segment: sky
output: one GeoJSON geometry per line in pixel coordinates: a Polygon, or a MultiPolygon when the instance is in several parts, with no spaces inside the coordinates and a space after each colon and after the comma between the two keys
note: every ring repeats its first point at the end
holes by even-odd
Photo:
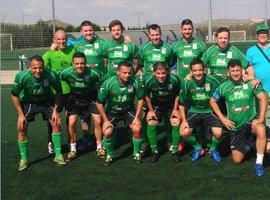
{"type": "MultiPolygon", "coordinates": [[[[78,26],[83,20],[89,20],[101,26],[109,24],[112,19],[119,19],[126,27],[145,26],[146,24],[155,23],[162,25],[169,24],[179,24],[184,18],[189,18],[196,22],[200,22],[208,19],[208,4],[209,0],[54,0],[55,6],[55,11],[56,19],[78,26]]],[[[0,18],[1,22],[23,23],[27,24],[34,23],[39,19],[46,20],[52,19],[52,0],[0,0],[0,18]]],[[[270,0],[212,0],[212,19],[262,19],[266,16],[265,1],[267,6],[267,14],[270,19],[270,0]]]]}

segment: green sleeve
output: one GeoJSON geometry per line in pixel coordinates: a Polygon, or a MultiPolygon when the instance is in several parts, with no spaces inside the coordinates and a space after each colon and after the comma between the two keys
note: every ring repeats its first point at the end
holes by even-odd
{"type": "Polygon", "coordinates": [[[12,95],[17,96],[19,96],[22,90],[23,90],[23,86],[21,82],[21,72],[17,74],[13,83],[12,89],[11,91],[12,95]]]}
{"type": "Polygon", "coordinates": [[[54,73],[50,73],[51,75],[51,79],[53,88],[55,91],[55,92],[59,94],[62,93],[62,89],[60,81],[58,76],[54,73]]]}
{"type": "Polygon", "coordinates": [[[179,96],[179,103],[182,105],[184,105],[187,97],[187,89],[188,81],[186,80],[185,79],[184,84],[180,89],[179,96]]]}
{"type": "Polygon", "coordinates": [[[254,89],[254,94],[257,96],[259,93],[264,92],[265,92],[263,89],[262,85],[261,84],[261,83],[258,85],[259,86],[254,89]]]}
{"type": "Polygon", "coordinates": [[[103,104],[105,104],[109,95],[109,91],[107,87],[108,80],[107,82],[106,80],[101,86],[98,93],[97,100],[99,102],[103,104]]]}
{"type": "Polygon", "coordinates": [[[209,60],[208,55],[208,50],[206,50],[202,55],[201,59],[204,64],[205,67],[209,66],[208,65],[209,60]]]}
{"type": "Polygon", "coordinates": [[[50,57],[50,53],[51,55],[50,50],[49,50],[45,52],[42,57],[44,61],[44,67],[47,69],[51,70],[50,57]]]}
{"type": "Polygon", "coordinates": [[[137,79],[135,79],[135,80],[134,84],[135,82],[136,94],[137,98],[140,99],[144,98],[144,89],[141,84],[139,80],[137,79]]]}

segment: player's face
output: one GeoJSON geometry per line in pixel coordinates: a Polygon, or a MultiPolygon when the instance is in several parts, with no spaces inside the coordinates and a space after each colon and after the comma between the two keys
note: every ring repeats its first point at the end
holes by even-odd
{"type": "Polygon", "coordinates": [[[168,73],[166,69],[164,68],[157,68],[155,72],[154,73],[156,78],[159,83],[164,83],[168,75],[168,73]]]}
{"type": "Polygon", "coordinates": [[[123,35],[123,30],[122,30],[120,25],[116,25],[112,27],[111,28],[111,33],[112,37],[116,40],[118,40],[122,39],[123,35]]]}
{"type": "Polygon", "coordinates": [[[33,76],[38,79],[40,78],[44,70],[44,67],[42,62],[36,60],[32,60],[30,64],[29,68],[32,73],[33,76]]]}
{"type": "Polygon", "coordinates": [[[229,75],[233,81],[238,82],[241,80],[242,80],[242,70],[241,66],[235,65],[237,66],[232,67],[229,67],[228,74],[229,72],[229,75]]]}
{"type": "Polygon", "coordinates": [[[82,26],[81,29],[81,31],[80,31],[83,36],[86,40],[91,40],[94,36],[94,30],[92,26],[82,26]]]}
{"type": "Polygon", "coordinates": [[[75,70],[78,74],[82,74],[84,72],[85,68],[85,59],[81,57],[77,57],[79,58],[74,58],[73,61],[73,66],[75,70]]]}
{"type": "Polygon", "coordinates": [[[227,32],[222,32],[218,34],[216,38],[216,42],[220,49],[222,50],[226,49],[229,43],[229,33],[227,32]]]}
{"type": "Polygon", "coordinates": [[[118,70],[117,72],[118,78],[121,83],[125,83],[126,82],[130,79],[132,72],[132,68],[128,66],[121,66],[118,70]]]}
{"type": "Polygon", "coordinates": [[[64,31],[60,30],[61,31],[58,31],[55,33],[54,42],[57,46],[57,47],[59,50],[63,50],[66,46],[66,39],[67,41],[66,33],[64,31]]]}
{"type": "Polygon", "coordinates": [[[190,39],[192,37],[193,31],[193,26],[191,25],[183,25],[181,28],[181,32],[184,39],[190,39]]]}
{"type": "Polygon", "coordinates": [[[190,71],[192,76],[197,80],[199,81],[203,79],[204,75],[204,69],[202,65],[200,64],[194,64],[196,65],[192,65],[192,67],[190,71]]]}
{"type": "Polygon", "coordinates": [[[155,45],[159,44],[161,40],[161,33],[159,29],[150,29],[148,35],[150,39],[151,42],[155,45]]]}
{"type": "Polygon", "coordinates": [[[263,30],[264,31],[259,31],[257,34],[258,42],[259,44],[263,44],[263,45],[267,44],[269,37],[269,31],[265,31],[263,30]]]}

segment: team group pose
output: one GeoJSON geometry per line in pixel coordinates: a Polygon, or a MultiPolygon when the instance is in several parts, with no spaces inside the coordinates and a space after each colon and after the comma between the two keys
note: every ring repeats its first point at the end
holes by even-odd
{"type": "Polygon", "coordinates": [[[207,49],[203,42],[193,37],[193,22],[189,19],[184,19],[180,25],[180,30],[182,38],[171,45],[163,42],[161,38],[162,32],[160,26],[156,24],[148,25],[148,42],[139,47],[134,43],[130,37],[123,34],[124,27],[120,20],[112,20],[109,26],[111,39],[107,41],[98,37],[95,33],[93,24],[89,21],[83,21],[80,26],[81,40],[67,47],[67,36],[63,29],[57,30],[50,48],[42,57],[37,55],[32,57],[28,69],[17,74],[12,87],[11,98],[18,114],[17,130],[18,134],[18,146],[21,157],[18,170],[23,171],[29,167],[28,156],[28,124],[34,120],[37,114],[41,113],[48,126],[48,151],[55,154],[53,161],[59,166],[63,166],[77,157],[80,150],[84,150],[90,146],[89,123],[92,118],[94,129],[97,156],[104,159],[104,163],[107,167],[115,161],[113,144],[118,122],[123,120],[132,136],[133,152],[133,158],[136,163],[141,163],[148,148],[151,152],[150,162],[157,162],[161,155],[158,143],[158,123],[163,120],[167,134],[167,146],[172,155],[173,162],[178,162],[185,143],[189,144],[194,149],[191,155],[191,160],[198,162],[199,158],[208,150],[211,157],[215,162],[220,162],[222,158],[218,147],[226,136],[230,141],[230,147],[234,163],[241,163],[248,152],[253,149],[256,153],[256,159],[254,170],[256,177],[265,175],[263,163],[264,153],[270,151],[270,122],[265,119],[269,114],[269,78],[270,60],[269,29],[268,25],[259,25],[256,29],[258,44],[249,48],[245,56],[242,52],[230,43],[230,32],[228,28],[222,26],[216,31],[215,38],[216,43],[207,49]],[[60,112],[64,109],[66,120],[67,131],[70,152],[64,157],[61,151],[62,140],[60,112]],[[82,149],[78,145],[77,124],[80,118],[82,123],[83,135],[82,149]],[[177,73],[171,73],[171,67],[176,65],[177,73]],[[138,75],[139,70],[142,75],[138,75]]]}

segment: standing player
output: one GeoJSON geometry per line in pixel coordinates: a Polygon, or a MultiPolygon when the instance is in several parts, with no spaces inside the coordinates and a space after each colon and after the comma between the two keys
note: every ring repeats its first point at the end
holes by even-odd
{"type": "Polygon", "coordinates": [[[124,62],[120,62],[118,65],[117,76],[114,76],[104,82],[101,87],[98,94],[97,103],[97,107],[103,119],[103,135],[104,133],[103,143],[107,153],[105,160],[105,165],[110,165],[113,161],[113,151],[111,138],[113,131],[117,124],[119,120],[124,120],[131,130],[133,134],[133,144],[134,148],[133,153],[134,158],[137,162],[141,162],[140,148],[142,139],[141,138],[141,123],[139,117],[143,106],[144,100],[143,90],[138,81],[135,77],[132,77],[132,68],[131,64],[124,62]],[[136,96],[138,100],[137,108],[135,110],[134,100],[136,96]]]}
{"type": "Polygon", "coordinates": [[[122,24],[119,20],[114,20],[109,24],[109,28],[112,36],[112,39],[108,40],[104,45],[103,50],[103,55],[105,58],[106,71],[109,78],[113,76],[118,74],[117,73],[118,64],[123,61],[133,63],[133,69],[135,73],[137,72],[138,68],[138,48],[135,44],[134,42],[126,43],[125,40],[123,33],[124,28],[122,24]]]}
{"type": "MultiPolygon", "coordinates": [[[[262,83],[263,88],[266,92],[268,95],[268,102],[270,98],[270,80],[269,76],[270,72],[270,45],[268,39],[269,41],[269,26],[262,24],[256,27],[257,38],[258,42],[256,45],[254,45],[247,50],[246,57],[249,62],[253,67],[255,72],[255,78],[260,80],[262,83]]],[[[268,135],[268,138],[270,137],[270,133],[269,129],[270,125],[270,110],[268,106],[268,110],[266,114],[266,123],[268,135]]],[[[267,148],[267,152],[270,152],[270,140],[268,139],[267,148]]]]}
{"type": "MultiPolygon", "coordinates": [[[[188,137],[192,134],[193,130],[201,126],[206,125],[210,127],[215,139],[215,140],[219,140],[222,134],[222,126],[220,122],[217,118],[213,113],[209,105],[209,101],[212,94],[219,85],[219,81],[212,76],[205,74],[204,65],[202,61],[198,57],[191,62],[190,66],[191,80],[185,80],[179,96],[180,101],[180,105],[179,107],[181,115],[182,122],[181,123],[180,132],[184,137],[188,137]],[[190,106],[187,112],[187,116],[185,106],[188,101],[190,106]]],[[[218,162],[222,160],[219,153],[214,145],[210,146],[211,155],[212,159],[218,162]]],[[[192,156],[192,161],[198,160],[200,156],[202,148],[200,145],[197,145],[192,156]]]]}
{"type": "MultiPolygon", "coordinates": [[[[75,52],[75,51],[72,46],[67,46],[66,43],[67,39],[66,32],[62,29],[60,29],[55,32],[55,36],[54,37],[53,42],[51,45],[50,50],[46,51],[43,56],[45,68],[50,70],[50,71],[54,73],[58,73],[64,69],[72,65],[72,57],[75,52]]],[[[53,153],[53,148],[51,140],[51,133],[50,126],[48,123],[48,149],[49,153],[53,153]]],[[[64,94],[70,93],[68,87],[65,82],[61,81],[63,95],[64,94]]]]}
{"type": "Polygon", "coordinates": [[[54,161],[60,166],[66,165],[66,164],[61,153],[61,136],[60,119],[59,114],[53,106],[50,101],[51,91],[51,86],[57,93],[61,93],[61,89],[60,85],[56,76],[50,72],[44,69],[44,63],[43,59],[39,56],[33,56],[31,59],[29,69],[18,73],[16,76],[12,89],[11,93],[12,101],[15,107],[18,114],[17,131],[18,129],[18,145],[21,157],[18,170],[22,171],[28,168],[28,144],[29,142],[27,134],[27,129],[30,122],[34,121],[35,117],[38,113],[42,114],[44,120],[46,120],[50,122],[52,126],[52,142],[53,140],[55,154],[54,161]]]}
{"type": "Polygon", "coordinates": [[[180,161],[177,151],[178,146],[180,137],[179,133],[180,115],[178,109],[178,102],[179,98],[178,96],[180,88],[180,82],[176,75],[172,74],[169,74],[169,68],[165,62],[158,62],[153,66],[154,74],[148,78],[145,82],[145,97],[148,109],[148,112],[146,118],[148,126],[147,127],[147,134],[149,142],[151,147],[152,153],[151,161],[156,162],[159,157],[157,143],[157,130],[156,130],[158,122],[164,118],[164,120],[169,122],[172,127],[172,133],[171,131],[172,139],[172,149],[173,161],[176,162],[180,161]]]}
{"type": "Polygon", "coordinates": [[[68,99],[66,105],[67,112],[67,116],[69,121],[68,126],[68,131],[70,135],[70,151],[67,156],[66,161],[71,161],[77,157],[76,142],[77,144],[77,136],[76,127],[79,116],[88,116],[92,114],[94,121],[98,118],[100,118],[98,111],[95,104],[97,93],[97,88],[101,79],[100,74],[86,65],[86,58],[84,54],[80,52],[78,52],[73,55],[73,66],[68,68],[64,70],[59,74],[60,80],[65,81],[68,85],[70,87],[70,91],[68,99]]]}
{"type": "MultiPolygon", "coordinates": [[[[167,43],[163,42],[161,39],[161,29],[159,25],[155,24],[151,24],[148,28],[148,32],[149,42],[146,43],[139,48],[139,61],[142,66],[143,75],[143,79],[144,81],[148,79],[153,73],[153,69],[154,65],[158,62],[165,62],[168,67],[169,67],[173,64],[172,61],[172,50],[171,46],[167,43]]],[[[147,133],[146,128],[147,126],[146,117],[145,115],[142,121],[142,131],[143,137],[142,152],[146,151],[147,147],[147,133]]],[[[168,131],[168,143],[169,149],[171,146],[171,131],[168,131]]],[[[170,123],[169,125],[165,123],[167,126],[167,130],[171,128],[170,123]]]]}
{"type": "MultiPolygon", "coordinates": [[[[90,68],[97,70],[103,74],[105,74],[104,59],[102,55],[102,50],[105,43],[105,40],[98,38],[95,34],[95,32],[93,24],[89,21],[83,21],[80,26],[80,31],[84,39],[74,44],[74,49],[75,47],[76,51],[84,53],[86,57],[86,64],[90,66],[90,68]]],[[[95,117],[92,117],[94,126],[95,128],[94,133],[95,133],[97,149],[96,151],[97,155],[103,157],[105,156],[105,152],[102,146],[102,135],[101,120],[101,116],[99,115],[95,115],[95,117]]],[[[83,141],[83,145],[86,147],[90,144],[89,137],[89,116],[85,119],[81,119],[82,124],[84,128],[83,135],[84,136],[83,141]]]]}
{"type": "MultiPolygon", "coordinates": [[[[196,58],[201,57],[206,48],[205,44],[201,41],[194,38],[193,37],[193,33],[194,29],[193,22],[189,19],[185,19],[181,22],[180,31],[182,35],[182,36],[181,40],[174,42],[172,47],[173,49],[173,54],[177,59],[177,73],[179,77],[181,82],[181,86],[183,86],[184,81],[185,77],[189,74],[190,70],[190,64],[192,60],[196,58]]],[[[193,134],[192,136],[188,137],[187,142],[195,148],[195,149],[199,147],[199,146],[195,144],[198,144],[196,136],[193,134]]],[[[184,146],[184,142],[182,142],[179,146],[179,151],[183,151],[184,146]]],[[[200,132],[202,131],[204,132],[201,127],[200,132]]]]}
{"type": "Polygon", "coordinates": [[[263,159],[266,146],[266,134],[264,122],[268,102],[267,101],[267,97],[260,85],[254,89],[250,81],[248,82],[244,82],[242,76],[242,68],[240,60],[231,60],[228,64],[229,79],[220,85],[213,94],[210,100],[210,105],[219,118],[220,120],[229,131],[233,161],[236,163],[240,163],[244,158],[246,153],[251,149],[247,139],[250,135],[250,133],[256,134],[256,144],[257,156],[255,166],[255,174],[258,176],[263,176],[264,174],[263,159]],[[225,98],[227,110],[227,117],[222,113],[217,103],[217,102],[221,97],[225,98]],[[257,116],[256,107],[256,97],[259,102],[259,113],[257,116]]]}

